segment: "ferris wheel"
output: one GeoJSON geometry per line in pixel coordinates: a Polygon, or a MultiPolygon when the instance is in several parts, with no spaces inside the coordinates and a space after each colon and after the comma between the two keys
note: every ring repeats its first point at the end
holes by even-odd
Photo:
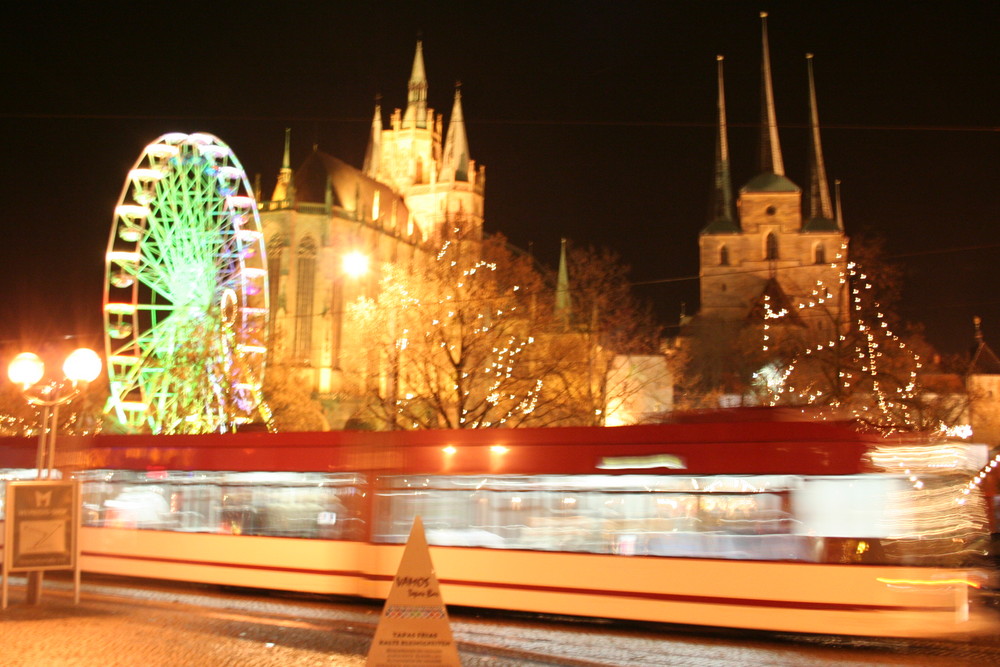
{"type": "Polygon", "coordinates": [[[230,430],[260,414],[267,418],[261,390],[267,351],[268,279],[264,244],[256,202],[239,161],[227,145],[211,134],[169,133],[148,144],[129,173],[115,211],[106,256],[106,279],[103,304],[110,395],[108,410],[126,431],[161,433],[201,433],[230,430]]]}

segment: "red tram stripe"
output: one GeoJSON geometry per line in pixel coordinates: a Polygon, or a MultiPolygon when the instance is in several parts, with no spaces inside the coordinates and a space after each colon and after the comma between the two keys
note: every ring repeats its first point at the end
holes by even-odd
{"type": "MultiPolygon", "coordinates": [[[[900,605],[859,604],[710,596],[564,587],[446,579],[439,579],[440,584],[478,588],[506,589],[533,592],[594,596],[683,603],[793,609],[801,610],[862,612],[919,610],[925,612],[944,612],[953,611],[953,607],[945,606],[916,607],[900,605]]],[[[162,563],[303,574],[350,577],[372,581],[391,581],[394,576],[368,574],[354,570],[338,570],[284,567],[264,565],[219,562],[88,552],[81,552],[83,556],[162,563]]]]}
{"type": "Polygon", "coordinates": [[[268,565],[263,565],[207,561],[199,560],[117,554],[82,551],[81,556],[100,558],[105,558],[177,565],[184,565],[218,567],[248,570],[256,570],[302,574],[337,576],[345,576],[359,578],[365,578],[364,573],[354,570],[336,570],[305,568],[279,567],[268,565]]]}

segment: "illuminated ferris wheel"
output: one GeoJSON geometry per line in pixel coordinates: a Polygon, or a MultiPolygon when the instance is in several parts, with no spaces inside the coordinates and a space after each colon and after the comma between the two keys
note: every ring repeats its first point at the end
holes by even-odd
{"type": "Polygon", "coordinates": [[[264,245],[256,203],[241,165],[229,147],[212,134],[169,133],[148,145],[129,173],[115,212],[107,250],[104,301],[105,340],[111,393],[108,410],[126,431],[161,433],[200,433],[229,430],[266,412],[261,393],[267,347],[268,279],[264,245]]]}

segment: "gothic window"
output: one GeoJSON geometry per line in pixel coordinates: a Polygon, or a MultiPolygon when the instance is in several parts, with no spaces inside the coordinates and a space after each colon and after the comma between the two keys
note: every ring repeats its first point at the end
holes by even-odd
{"type": "Polygon", "coordinates": [[[267,244],[267,263],[269,286],[268,290],[269,304],[271,315],[268,326],[269,334],[273,339],[276,323],[275,315],[280,307],[279,303],[281,264],[284,241],[280,234],[275,234],[267,244]]]}
{"type": "Polygon", "coordinates": [[[728,247],[725,245],[721,245],[719,252],[719,264],[722,266],[727,266],[730,264],[728,247]]]}
{"type": "Polygon", "coordinates": [[[765,260],[776,260],[779,258],[778,253],[778,243],[774,232],[769,232],[766,238],[765,260]]]}
{"type": "Polygon", "coordinates": [[[298,251],[297,264],[294,350],[295,358],[307,362],[311,357],[316,264],[317,251],[315,243],[311,237],[306,237],[300,244],[298,251]]]}
{"type": "Polygon", "coordinates": [[[825,248],[823,244],[818,244],[815,248],[815,264],[826,264],[826,257],[825,248]]]}

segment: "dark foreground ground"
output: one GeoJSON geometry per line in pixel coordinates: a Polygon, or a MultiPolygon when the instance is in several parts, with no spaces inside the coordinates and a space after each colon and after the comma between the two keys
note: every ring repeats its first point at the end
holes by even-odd
{"type": "MultiPolygon", "coordinates": [[[[13,577],[8,610],[0,612],[0,666],[161,667],[196,665],[268,666],[275,665],[362,666],[382,607],[378,604],[317,597],[280,597],[257,591],[239,591],[171,583],[85,576],[81,604],[73,605],[71,582],[65,576],[49,574],[41,604],[26,605],[23,579],[13,577]]],[[[626,665],[713,667],[719,665],[772,665],[806,667],[825,665],[1000,665],[1000,619],[996,609],[984,604],[976,632],[950,641],[910,641],[807,636],[786,636],[705,629],[513,617],[460,609],[452,613],[452,626],[464,667],[542,666],[603,667],[626,665]]]]}

